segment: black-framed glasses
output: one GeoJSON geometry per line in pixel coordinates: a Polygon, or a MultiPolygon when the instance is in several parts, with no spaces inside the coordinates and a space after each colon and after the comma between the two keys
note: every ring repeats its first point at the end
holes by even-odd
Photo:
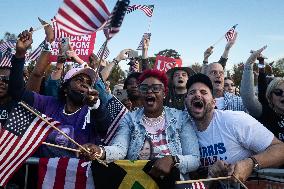
{"type": "Polygon", "coordinates": [[[276,89],[272,91],[276,96],[282,96],[284,91],[281,89],[276,89]]]}
{"type": "Polygon", "coordinates": [[[5,82],[3,83],[8,83],[9,81],[9,76],[2,76],[4,75],[0,76],[0,81],[5,82]]]}
{"type": "Polygon", "coordinates": [[[139,91],[142,93],[146,94],[148,90],[149,92],[150,88],[153,93],[158,93],[164,88],[163,84],[154,84],[150,85],[144,84],[140,84],[139,87],[139,91]]]}

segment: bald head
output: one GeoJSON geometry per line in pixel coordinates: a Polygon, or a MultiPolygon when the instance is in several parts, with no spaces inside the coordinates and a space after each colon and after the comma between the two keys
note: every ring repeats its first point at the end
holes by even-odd
{"type": "Polygon", "coordinates": [[[206,74],[210,79],[213,85],[213,90],[223,91],[224,83],[224,70],[221,64],[217,62],[214,62],[209,64],[207,69],[206,74]]]}

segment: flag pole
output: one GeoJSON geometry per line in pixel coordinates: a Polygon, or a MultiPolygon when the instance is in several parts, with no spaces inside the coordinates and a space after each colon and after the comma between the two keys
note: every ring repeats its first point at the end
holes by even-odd
{"type": "MultiPolygon", "coordinates": [[[[91,153],[85,148],[74,140],[69,136],[67,135],[62,131],[53,125],[48,121],[33,110],[27,105],[23,102],[19,102],[19,104],[20,104],[28,110],[38,117],[43,121],[45,122],[49,125],[54,129],[60,133],[68,139],[77,146],[82,149],[89,154],[91,153]]],[[[95,159],[99,162],[107,166],[104,162],[96,157],[95,159]]]]}
{"type": "Polygon", "coordinates": [[[189,184],[199,182],[213,181],[220,180],[224,180],[232,178],[232,176],[226,176],[228,177],[223,177],[211,178],[205,179],[191,180],[180,181],[176,181],[176,184],[189,184]]]}
{"type": "Polygon", "coordinates": [[[32,32],[34,32],[42,29],[46,26],[53,25],[51,24],[57,20],[52,20],[51,23],[47,23],[37,27],[32,30],[32,32]]]}
{"type": "Polygon", "coordinates": [[[72,148],[70,148],[63,146],[50,143],[44,142],[41,143],[48,146],[49,146],[58,148],[71,151],[76,152],[80,152],[80,150],[72,148]]]}
{"type": "Polygon", "coordinates": [[[219,38],[212,46],[213,47],[221,41],[224,37],[224,35],[221,35],[223,36],[219,38]]]}
{"type": "Polygon", "coordinates": [[[98,79],[100,69],[102,60],[107,46],[107,44],[109,40],[107,38],[105,42],[104,41],[104,46],[100,57],[98,58],[100,58],[99,61],[96,72],[95,73],[95,79],[96,77],[95,81],[99,80],[98,79]]]}

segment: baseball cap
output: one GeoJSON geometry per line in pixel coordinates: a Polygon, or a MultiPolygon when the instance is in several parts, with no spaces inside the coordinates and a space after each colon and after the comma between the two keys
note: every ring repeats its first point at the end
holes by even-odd
{"type": "Polygon", "coordinates": [[[85,74],[89,76],[93,84],[95,81],[95,74],[96,74],[95,70],[89,67],[84,68],[80,67],[78,68],[73,68],[68,71],[65,75],[63,81],[64,82],[65,82],[70,79],[76,76],[77,75],[81,74],[85,74]]]}
{"type": "Polygon", "coordinates": [[[187,82],[187,89],[188,89],[194,84],[200,82],[198,83],[202,83],[206,85],[211,91],[212,93],[213,89],[213,86],[211,81],[209,77],[206,75],[200,73],[196,73],[198,74],[195,74],[189,77],[188,81],[187,82]]]}

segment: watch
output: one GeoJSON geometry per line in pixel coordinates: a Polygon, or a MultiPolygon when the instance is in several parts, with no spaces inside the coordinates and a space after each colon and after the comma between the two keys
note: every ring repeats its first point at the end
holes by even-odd
{"type": "Polygon", "coordinates": [[[253,162],[254,166],[253,164],[253,170],[256,171],[260,169],[260,167],[258,161],[252,156],[250,157],[249,157],[253,162]]]}
{"type": "Polygon", "coordinates": [[[178,156],[176,155],[177,156],[172,156],[173,161],[174,163],[174,167],[178,167],[180,163],[180,160],[178,156]]]}

